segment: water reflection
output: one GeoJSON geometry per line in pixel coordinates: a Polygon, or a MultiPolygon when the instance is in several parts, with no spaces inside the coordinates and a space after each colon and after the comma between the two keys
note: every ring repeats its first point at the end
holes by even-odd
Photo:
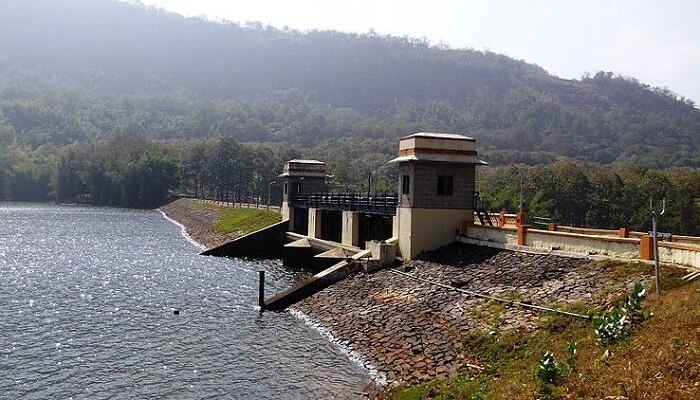
{"type": "Polygon", "coordinates": [[[197,249],[182,237],[179,228],[162,218],[157,212],[15,204],[1,204],[0,213],[0,397],[36,399],[51,398],[231,398],[252,399],[345,398],[369,380],[366,372],[351,362],[334,346],[291,314],[257,313],[257,271],[263,268],[267,272],[269,293],[289,286],[296,276],[276,264],[196,256],[197,249]]]}

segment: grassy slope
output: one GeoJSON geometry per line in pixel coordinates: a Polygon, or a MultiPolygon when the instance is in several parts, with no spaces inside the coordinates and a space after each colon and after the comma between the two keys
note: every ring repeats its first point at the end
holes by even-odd
{"type": "Polygon", "coordinates": [[[233,233],[242,236],[266,227],[281,221],[281,215],[277,213],[263,209],[241,208],[225,208],[215,226],[218,232],[225,234],[233,233]]]}
{"type": "Polygon", "coordinates": [[[412,387],[395,389],[384,394],[385,399],[523,399],[539,398],[646,399],[698,399],[700,394],[700,281],[682,285],[678,277],[683,272],[669,269],[665,271],[662,283],[666,289],[659,300],[651,293],[644,308],[655,315],[624,342],[610,347],[607,357],[603,356],[606,350],[597,345],[590,322],[559,316],[549,316],[536,333],[491,336],[483,333],[474,333],[465,337],[465,348],[469,349],[469,358],[478,360],[485,369],[481,372],[475,370],[450,379],[412,387]],[[557,360],[565,362],[565,345],[574,340],[580,342],[575,372],[569,372],[551,395],[543,395],[534,372],[536,364],[545,350],[553,351],[557,360]]]}

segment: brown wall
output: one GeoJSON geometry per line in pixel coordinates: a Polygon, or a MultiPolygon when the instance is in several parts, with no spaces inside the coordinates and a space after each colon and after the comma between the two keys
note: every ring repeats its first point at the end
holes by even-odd
{"type": "Polygon", "coordinates": [[[408,196],[402,194],[400,200],[400,207],[455,209],[473,209],[473,199],[475,187],[475,165],[427,163],[413,162],[411,163],[402,163],[399,169],[399,180],[398,189],[401,193],[401,175],[411,175],[411,190],[408,196]],[[438,175],[453,176],[453,192],[451,196],[437,194],[438,175]]]}

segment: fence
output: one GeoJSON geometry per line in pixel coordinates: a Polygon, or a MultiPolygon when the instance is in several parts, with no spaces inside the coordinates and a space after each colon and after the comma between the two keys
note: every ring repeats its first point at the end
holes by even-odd
{"type": "Polygon", "coordinates": [[[181,197],[196,201],[201,203],[210,204],[226,207],[253,208],[270,210],[279,213],[281,212],[281,207],[272,205],[262,204],[258,202],[229,202],[207,199],[198,198],[181,196],[181,197]]]}
{"type": "Polygon", "coordinates": [[[292,197],[290,204],[296,207],[306,207],[347,211],[356,211],[373,212],[377,213],[395,215],[398,204],[398,194],[378,194],[370,195],[350,193],[330,194],[297,194],[292,197]]]}

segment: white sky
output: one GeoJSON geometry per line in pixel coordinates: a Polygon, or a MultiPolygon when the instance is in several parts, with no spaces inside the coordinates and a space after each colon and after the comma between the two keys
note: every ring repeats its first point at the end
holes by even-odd
{"type": "Polygon", "coordinates": [[[341,0],[141,0],[144,4],[153,5],[188,16],[205,16],[211,19],[240,22],[257,21],[280,28],[286,26],[300,30],[323,29],[364,33],[373,28],[377,33],[401,36],[425,37],[435,44],[442,42],[456,48],[467,47],[500,53],[540,65],[551,73],[563,78],[580,78],[583,72],[605,70],[632,76],[650,85],[664,87],[700,103],[700,1],[694,0],[523,0],[341,0]]]}

